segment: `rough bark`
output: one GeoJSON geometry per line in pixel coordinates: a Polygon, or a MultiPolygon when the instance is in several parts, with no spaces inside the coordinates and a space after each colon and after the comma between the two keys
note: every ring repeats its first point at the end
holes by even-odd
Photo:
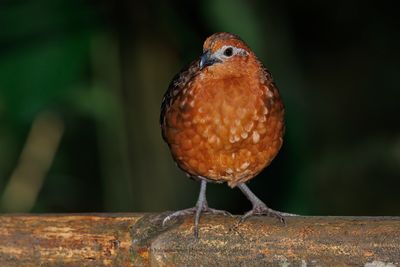
{"type": "Polygon", "coordinates": [[[166,214],[95,214],[73,215],[0,215],[0,266],[140,266],[144,265],[161,266],[272,266],[395,266],[400,264],[400,217],[288,217],[286,226],[272,218],[260,217],[252,218],[238,226],[238,218],[204,215],[201,220],[199,241],[193,238],[193,217],[186,217],[162,227],[161,222],[166,214]]]}

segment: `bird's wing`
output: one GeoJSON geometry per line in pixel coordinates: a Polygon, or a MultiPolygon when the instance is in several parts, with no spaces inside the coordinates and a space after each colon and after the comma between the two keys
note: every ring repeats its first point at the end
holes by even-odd
{"type": "Polygon", "coordinates": [[[270,72],[261,64],[261,78],[268,87],[272,87],[277,89],[276,86],[276,85],[270,72]]]}
{"type": "Polygon", "coordinates": [[[199,59],[192,62],[181,70],[178,74],[175,75],[173,79],[169,85],[167,90],[164,95],[161,106],[160,121],[160,125],[162,129],[162,135],[165,141],[165,115],[168,109],[173,103],[180,91],[182,91],[187,85],[191,79],[196,76],[200,69],[199,66],[199,59]]]}
{"type": "MultiPolygon", "coordinates": [[[[273,100],[275,100],[275,98],[279,98],[279,91],[275,82],[270,72],[262,65],[261,72],[261,77],[260,77],[266,87],[268,87],[269,91],[272,92],[272,96],[268,99],[273,100]]],[[[284,108],[283,105],[283,104],[280,100],[279,102],[280,104],[282,109],[284,108]]],[[[269,105],[268,108],[270,108],[269,105]]]]}

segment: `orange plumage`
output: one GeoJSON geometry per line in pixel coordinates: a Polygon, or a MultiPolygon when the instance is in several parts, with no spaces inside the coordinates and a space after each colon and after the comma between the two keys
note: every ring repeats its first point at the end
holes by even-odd
{"type": "Polygon", "coordinates": [[[272,78],[250,49],[238,36],[228,33],[217,33],[206,39],[203,49],[203,55],[192,63],[175,77],[164,97],[161,110],[160,122],[164,139],[168,143],[173,157],[179,167],[192,177],[207,181],[226,182],[232,187],[242,185],[269,165],[278,152],[283,142],[284,124],[284,107],[272,78]]]}

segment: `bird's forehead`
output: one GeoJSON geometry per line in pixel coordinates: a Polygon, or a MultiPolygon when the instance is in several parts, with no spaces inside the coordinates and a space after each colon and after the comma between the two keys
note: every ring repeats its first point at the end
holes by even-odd
{"type": "Polygon", "coordinates": [[[237,36],[232,34],[226,33],[216,33],[207,38],[204,43],[203,48],[204,51],[209,50],[213,53],[220,49],[221,47],[226,46],[232,46],[244,49],[244,50],[249,51],[249,49],[247,45],[237,36]]]}

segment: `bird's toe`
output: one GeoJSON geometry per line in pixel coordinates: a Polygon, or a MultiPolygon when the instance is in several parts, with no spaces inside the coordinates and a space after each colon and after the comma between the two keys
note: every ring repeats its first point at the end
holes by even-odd
{"type": "Polygon", "coordinates": [[[194,208],[190,208],[176,211],[172,213],[166,217],[164,219],[162,223],[163,227],[164,226],[170,221],[174,219],[182,216],[191,215],[195,213],[197,209],[197,207],[192,207],[194,208]]]}
{"type": "Polygon", "coordinates": [[[259,206],[254,206],[253,209],[244,214],[241,218],[239,222],[240,223],[244,221],[248,218],[252,216],[265,216],[277,218],[279,221],[286,225],[286,221],[285,218],[284,213],[277,211],[267,207],[266,205],[257,205],[259,206]]]}
{"type": "Polygon", "coordinates": [[[221,215],[233,217],[234,216],[230,213],[224,210],[215,209],[211,208],[209,208],[204,211],[207,213],[209,213],[217,215],[221,215]]]}

